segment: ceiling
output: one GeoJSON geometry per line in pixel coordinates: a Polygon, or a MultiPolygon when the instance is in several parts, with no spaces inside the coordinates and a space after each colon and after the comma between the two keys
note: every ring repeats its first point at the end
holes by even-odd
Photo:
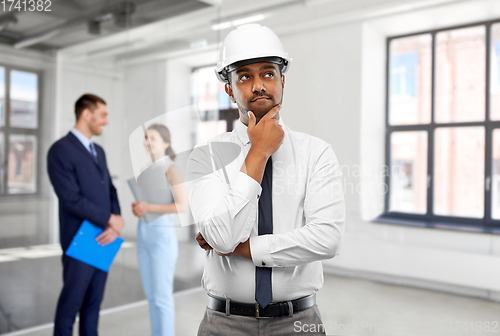
{"type": "Polygon", "coordinates": [[[13,11],[0,14],[0,44],[11,45],[18,49],[27,48],[41,50],[52,50],[66,47],[148,24],[215,5],[217,1],[209,0],[75,0],[51,0],[50,11],[13,11]]]}

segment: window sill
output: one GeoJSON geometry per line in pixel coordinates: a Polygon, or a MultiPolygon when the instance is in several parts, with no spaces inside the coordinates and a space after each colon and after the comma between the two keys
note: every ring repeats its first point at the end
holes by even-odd
{"type": "Polygon", "coordinates": [[[371,221],[373,223],[389,224],[406,226],[423,228],[427,228],[472,233],[482,233],[487,234],[500,235],[500,225],[496,224],[488,225],[474,225],[455,222],[447,220],[445,221],[434,220],[416,219],[400,218],[388,214],[384,214],[371,221]]]}

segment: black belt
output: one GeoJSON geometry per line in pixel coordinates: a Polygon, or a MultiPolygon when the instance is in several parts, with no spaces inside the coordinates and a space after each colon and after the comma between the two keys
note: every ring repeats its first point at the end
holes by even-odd
{"type": "Polygon", "coordinates": [[[226,313],[226,305],[228,303],[229,314],[255,317],[258,318],[269,318],[287,316],[291,316],[295,313],[313,307],[316,303],[316,294],[314,294],[290,301],[271,303],[263,309],[258,303],[252,304],[239,302],[231,300],[227,303],[225,299],[216,298],[208,295],[208,300],[207,307],[219,312],[226,313]],[[290,305],[292,309],[290,312],[290,305]]]}

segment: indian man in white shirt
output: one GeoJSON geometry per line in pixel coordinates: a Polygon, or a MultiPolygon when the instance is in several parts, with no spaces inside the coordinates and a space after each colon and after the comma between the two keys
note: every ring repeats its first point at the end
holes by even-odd
{"type": "Polygon", "coordinates": [[[238,106],[240,118],[234,130],[220,135],[193,150],[188,163],[188,199],[194,219],[200,230],[196,238],[200,246],[207,251],[202,284],[208,295],[207,309],[197,335],[274,335],[292,335],[306,327],[309,335],[326,335],[316,303],[316,293],[323,285],[323,270],[321,260],[333,258],[338,252],[344,232],[345,206],[339,163],[330,144],[316,137],[289,129],[281,118],[285,76],[291,61],[276,34],[268,28],[257,24],[241,25],[227,35],[221,48],[219,61],[215,70],[219,80],[225,83],[225,91],[238,106]]]}

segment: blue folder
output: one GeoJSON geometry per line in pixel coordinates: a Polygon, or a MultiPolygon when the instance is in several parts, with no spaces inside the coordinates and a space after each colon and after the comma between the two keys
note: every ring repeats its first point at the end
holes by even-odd
{"type": "Polygon", "coordinates": [[[124,240],[119,237],[113,242],[104,246],[99,245],[96,240],[97,236],[104,231],[104,230],[90,223],[89,221],[85,220],[80,227],[77,233],[73,239],[70,246],[66,251],[66,255],[99,269],[108,272],[109,269],[124,240]]]}

